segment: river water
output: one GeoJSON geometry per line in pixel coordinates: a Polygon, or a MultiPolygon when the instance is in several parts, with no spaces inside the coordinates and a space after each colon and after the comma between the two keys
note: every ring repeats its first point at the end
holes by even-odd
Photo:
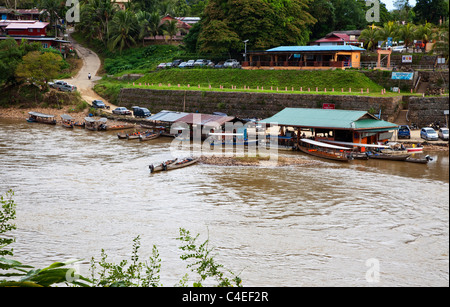
{"type": "MultiPolygon", "coordinates": [[[[355,160],[347,164],[322,160],[317,165],[280,167],[228,167],[199,164],[165,173],[149,174],[148,165],[170,157],[170,139],[164,138],[146,142],[119,140],[114,132],[93,132],[82,129],[69,130],[57,125],[29,124],[24,121],[0,119],[0,194],[13,189],[17,210],[14,250],[16,260],[41,268],[54,262],[72,259],[84,259],[77,269],[84,275],[89,275],[89,260],[93,257],[100,261],[101,248],[105,250],[109,261],[129,260],[135,236],[141,236],[141,261],[151,255],[152,246],[156,244],[162,260],[161,281],[164,286],[174,286],[188,271],[180,257],[178,235],[180,226],[200,235],[200,241],[210,238],[210,246],[215,248],[215,259],[240,276],[244,286],[449,286],[449,152],[427,152],[434,160],[426,165],[393,161],[355,160]]],[[[317,159],[296,152],[305,159],[317,159]]]]}

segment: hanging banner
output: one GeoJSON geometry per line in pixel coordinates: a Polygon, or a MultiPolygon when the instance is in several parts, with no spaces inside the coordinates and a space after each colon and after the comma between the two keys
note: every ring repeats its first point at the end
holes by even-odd
{"type": "Polygon", "coordinates": [[[392,72],[392,74],[391,79],[396,80],[412,80],[414,75],[414,73],[404,72],[392,72]]]}

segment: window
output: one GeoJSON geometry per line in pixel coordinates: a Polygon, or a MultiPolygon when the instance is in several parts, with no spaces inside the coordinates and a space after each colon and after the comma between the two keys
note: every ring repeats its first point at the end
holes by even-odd
{"type": "Polygon", "coordinates": [[[33,31],[33,29],[28,29],[28,32],[32,33],[33,31]]]}
{"type": "Polygon", "coordinates": [[[43,44],[43,48],[48,48],[48,43],[43,43],[42,46],[43,44]]]}

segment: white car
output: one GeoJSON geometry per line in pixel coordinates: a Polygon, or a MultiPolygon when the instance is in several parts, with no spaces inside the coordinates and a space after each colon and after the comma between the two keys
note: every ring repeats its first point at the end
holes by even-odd
{"type": "Polygon", "coordinates": [[[239,62],[237,60],[233,59],[229,59],[224,62],[224,67],[227,68],[239,68],[240,66],[239,62]]]}
{"type": "Polygon", "coordinates": [[[394,52],[398,52],[401,53],[406,52],[406,50],[405,46],[394,46],[396,47],[392,47],[392,51],[394,52]]]}
{"type": "Polygon", "coordinates": [[[67,82],[59,80],[57,80],[53,82],[48,82],[48,85],[53,88],[60,89],[64,86],[67,85],[67,82]]]}
{"type": "Polygon", "coordinates": [[[186,67],[189,68],[193,68],[194,66],[195,60],[189,60],[186,64],[185,68],[186,67]]]}
{"type": "Polygon", "coordinates": [[[438,137],[442,139],[443,140],[449,140],[449,129],[447,128],[440,128],[438,132],[438,137]]]}

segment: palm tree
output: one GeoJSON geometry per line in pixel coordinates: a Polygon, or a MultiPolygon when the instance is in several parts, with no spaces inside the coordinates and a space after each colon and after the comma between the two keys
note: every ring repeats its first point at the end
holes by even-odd
{"type": "Polygon", "coordinates": [[[366,46],[367,50],[372,49],[373,51],[377,44],[379,37],[379,33],[377,27],[374,25],[370,26],[368,26],[368,28],[363,30],[359,38],[360,41],[363,41],[366,46]]]}
{"type": "Polygon", "coordinates": [[[109,49],[114,50],[119,45],[120,54],[125,47],[130,47],[136,44],[135,37],[137,36],[138,32],[136,25],[137,25],[137,22],[135,14],[128,10],[119,10],[114,16],[111,23],[111,34],[109,42],[109,49]]]}
{"type": "Polygon", "coordinates": [[[403,40],[406,48],[413,42],[416,37],[417,33],[416,32],[417,30],[415,25],[411,23],[408,23],[408,24],[401,26],[399,30],[398,37],[401,40],[403,40]]]}
{"type": "Polygon", "coordinates": [[[447,63],[448,63],[449,55],[449,20],[447,19],[446,21],[437,33],[436,38],[436,42],[433,46],[433,51],[436,53],[440,54],[445,58],[447,63]]]}
{"type": "Polygon", "coordinates": [[[164,31],[165,35],[169,36],[169,40],[172,41],[173,37],[174,36],[180,31],[184,29],[178,28],[178,20],[166,20],[164,24],[164,31]]]}
{"type": "Polygon", "coordinates": [[[388,22],[383,24],[383,27],[378,29],[378,35],[379,39],[383,39],[383,45],[387,42],[389,37],[394,41],[398,40],[397,39],[398,31],[398,27],[396,23],[392,21],[390,21],[388,22]]]}
{"type": "Polygon", "coordinates": [[[427,43],[435,38],[437,34],[433,28],[433,26],[432,24],[427,22],[423,25],[420,25],[417,29],[416,35],[417,34],[416,38],[422,40],[425,46],[425,51],[427,43]]]}

